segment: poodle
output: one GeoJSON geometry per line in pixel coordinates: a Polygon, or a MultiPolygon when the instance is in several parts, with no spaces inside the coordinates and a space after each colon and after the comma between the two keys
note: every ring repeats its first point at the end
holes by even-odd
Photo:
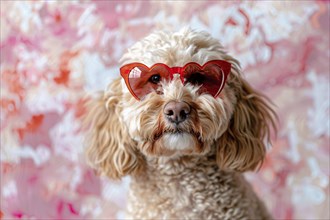
{"type": "Polygon", "coordinates": [[[275,123],[276,115],[268,99],[263,95],[252,88],[242,76],[238,61],[226,53],[221,44],[208,33],[185,28],[176,33],[162,32],[153,33],[131,47],[121,60],[120,77],[111,82],[105,91],[100,92],[88,102],[85,122],[89,128],[86,151],[88,160],[97,173],[105,175],[112,179],[118,179],[129,174],[131,178],[127,211],[128,218],[141,219],[271,219],[271,216],[248,182],[244,179],[243,172],[260,168],[266,153],[265,142],[269,142],[271,131],[276,130],[275,123]]]}

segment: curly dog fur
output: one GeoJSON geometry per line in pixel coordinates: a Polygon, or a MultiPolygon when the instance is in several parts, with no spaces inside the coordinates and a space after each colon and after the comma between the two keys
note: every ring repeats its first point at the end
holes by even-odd
{"type": "Polygon", "coordinates": [[[242,77],[238,61],[226,53],[220,43],[207,33],[184,29],[176,33],[160,32],[152,34],[131,47],[121,60],[122,64],[140,62],[150,66],[156,63],[164,63],[170,66],[182,66],[189,62],[196,62],[201,65],[210,60],[225,60],[231,63],[232,67],[225,86],[219,96],[215,98],[207,94],[199,94],[194,86],[182,84],[180,79],[162,83],[161,93],[152,92],[139,102],[130,94],[123,80],[119,78],[113,81],[107,89],[89,102],[86,122],[90,127],[88,142],[87,155],[91,165],[100,173],[114,179],[119,179],[126,175],[131,175],[131,184],[129,196],[128,215],[136,219],[272,219],[263,205],[244,178],[241,172],[258,169],[262,163],[266,152],[264,140],[269,141],[270,130],[274,127],[275,112],[270,108],[267,98],[252,88],[242,77]],[[192,110],[189,118],[182,124],[180,129],[186,132],[181,136],[176,136],[171,125],[163,116],[163,107],[172,100],[178,100],[189,104],[192,110]]]}

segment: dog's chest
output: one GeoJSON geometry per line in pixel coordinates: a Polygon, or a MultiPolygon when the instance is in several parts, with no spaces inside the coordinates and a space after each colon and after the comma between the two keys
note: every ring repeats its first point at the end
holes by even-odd
{"type": "MultiPolygon", "coordinates": [[[[172,170],[167,170],[152,169],[148,170],[142,175],[132,178],[129,200],[129,212],[131,216],[135,218],[166,219],[172,218],[185,219],[199,218],[200,219],[226,219],[232,216],[232,212],[235,212],[235,204],[246,202],[247,207],[249,202],[244,195],[244,187],[240,182],[240,177],[236,174],[219,171],[216,166],[196,166],[194,167],[187,167],[182,169],[175,173],[171,173],[172,170]]],[[[248,216],[248,214],[243,210],[236,217],[248,216]]]]}

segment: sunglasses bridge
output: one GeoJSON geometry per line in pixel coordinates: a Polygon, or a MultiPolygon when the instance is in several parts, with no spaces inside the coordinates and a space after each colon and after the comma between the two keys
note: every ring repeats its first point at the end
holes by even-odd
{"type": "Polygon", "coordinates": [[[182,74],[183,74],[184,69],[183,67],[179,67],[175,66],[176,67],[170,67],[169,70],[170,70],[169,72],[169,76],[170,80],[176,79],[174,78],[181,79],[179,80],[183,83],[181,84],[184,84],[184,80],[185,81],[182,74]]]}

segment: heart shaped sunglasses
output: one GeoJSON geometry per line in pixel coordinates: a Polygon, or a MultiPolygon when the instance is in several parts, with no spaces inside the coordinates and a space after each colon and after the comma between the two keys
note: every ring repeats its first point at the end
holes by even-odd
{"type": "Polygon", "coordinates": [[[212,60],[201,66],[198,63],[192,62],[186,64],[182,67],[170,67],[162,63],[157,63],[150,67],[147,66],[141,63],[132,63],[125,65],[120,68],[120,72],[131,94],[138,100],[140,100],[151,92],[156,90],[160,86],[160,82],[164,80],[173,80],[175,74],[179,74],[181,82],[185,85],[189,83],[189,84],[200,87],[199,92],[209,94],[216,98],[220,93],[224,86],[228,75],[231,69],[231,63],[221,60],[212,60]]]}

